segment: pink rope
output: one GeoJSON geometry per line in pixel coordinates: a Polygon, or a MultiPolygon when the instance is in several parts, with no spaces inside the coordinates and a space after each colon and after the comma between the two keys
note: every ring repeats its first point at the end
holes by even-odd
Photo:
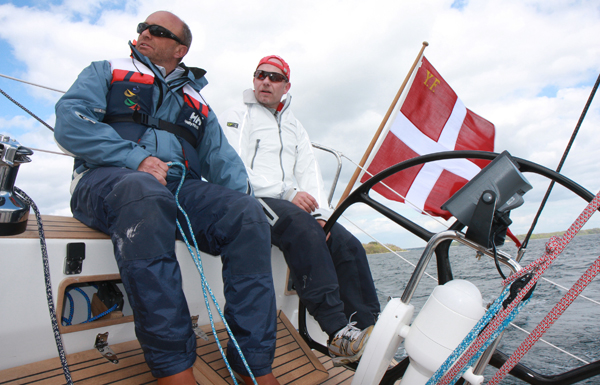
{"type": "Polygon", "coordinates": [[[438,385],[448,385],[461,370],[480,349],[513,310],[521,301],[522,299],[533,287],[546,270],[564,249],[600,206],[600,192],[599,192],[569,228],[562,237],[551,237],[546,246],[546,254],[528,265],[517,274],[514,274],[502,282],[504,287],[525,274],[529,272],[533,272],[533,277],[510,304],[504,309],[497,313],[492,320],[446,374],[439,380],[438,385]]]}
{"type": "Polygon", "coordinates": [[[600,256],[596,260],[554,307],[523,342],[513,354],[495,374],[487,385],[492,385],[496,384],[504,378],[510,371],[552,325],[566,310],[579,295],[598,274],[600,271],[600,256]]]}

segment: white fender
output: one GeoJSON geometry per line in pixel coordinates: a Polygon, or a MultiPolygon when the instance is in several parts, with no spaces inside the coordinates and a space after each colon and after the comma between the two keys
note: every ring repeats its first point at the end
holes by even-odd
{"type": "Polygon", "coordinates": [[[400,334],[400,330],[409,324],[414,311],[413,305],[405,304],[398,298],[394,298],[389,301],[384,310],[380,315],[376,324],[368,340],[363,354],[352,381],[352,385],[375,385],[379,383],[398,349],[403,339],[400,334]]]}
{"type": "MultiPolygon", "coordinates": [[[[410,363],[401,381],[401,385],[424,385],[434,373],[444,362],[485,313],[481,294],[475,285],[465,280],[456,279],[435,288],[410,327],[408,332],[405,336],[404,347],[410,359],[410,363]]],[[[470,377],[471,381],[476,378],[470,377]]]]}

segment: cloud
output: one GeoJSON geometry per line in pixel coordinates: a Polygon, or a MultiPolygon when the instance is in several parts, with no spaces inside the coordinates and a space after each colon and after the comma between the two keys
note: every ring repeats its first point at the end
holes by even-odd
{"type": "MultiPolygon", "coordinates": [[[[185,64],[206,68],[210,84],[203,93],[217,114],[238,101],[243,90],[252,86],[251,77],[259,58],[269,54],[280,54],[290,63],[294,112],[306,128],[313,141],[337,149],[358,163],[425,40],[430,43],[424,54],[469,108],[494,123],[497,130],[496,148],[553,168],[557,165],[590,92],[600,66],[600,11],[595,1],[568,2],[535,0],[477,1],[428,0],[413,2],[375,0],[370,2],[327,0],[299,2],[206,0],[200,3],[171,0],[166,9],[180,15],[190,26],[195,37],[185,64]]],[[[0,41],[9,48],[9,67],[0,66],[9,75],[63,90],[67,89],[80,71],[92,61],[128,55],[127,41],[136,38],[135,26],[154,10],[165,9],[164,1],[146,0],[133,2],[97,1],[85,3],[69,0],[47,4],[18,5],[14,2],[0,5],[0,41]]],[[[600,102],[594,101],[564,168],[564,173],[594,191],[599,188],[594,156],[600,140],[595,134],[600,118],[600,102]]],[[[49,149],[55,146],[47,130],[24,118],[18,123],[12,113],[0,115],[0,130],[6,127],[23,143],[49,149]]],[[[41,89],[26,90],[28,106],[42,116],[50,117],[59,94],[41,89]]],[[[68,197],[39,194],[45,211],[68,212],[68,197]]],[[[382,234],[383,242],[394,243],[393,231],[379,221],[366,219],[367,230],[382,234]]],[[[345,161],[335,199],[339,197],[355,168],[351,163],[345,161]]],[[[325,179],[331,181],[336,170],[328,156],[319,156],[325,179]]],[[[557,219],[540,224],[540,229],[559,230],[568,226],[567,219],[557,219]]],[[[53,166],[60,168],[61,187],[68,182],[71,167],[63,160],[53,166]]],[[[515,211],[512,216],[518,224],[532,215],[515,211]]],[[[26,181],[33,191],[41,178],[32,177],[26,181]]],[[[559,204],[556,209],[568,211],[571,206],[559,204]]],[[[567,202],[566,193],[555,198],[567,202]]]]}

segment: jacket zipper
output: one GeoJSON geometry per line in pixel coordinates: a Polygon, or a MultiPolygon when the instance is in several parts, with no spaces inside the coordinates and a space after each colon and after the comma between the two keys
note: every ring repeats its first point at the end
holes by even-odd
{"type": "Polygon", "coordinates": [[[260,139],[257,139],[256,142],[254,155],[253,155],[251,163],[251,169],[253,169],[255,158],[256,158],[259,147],[260,139]]]}
{"type": "MultiPolygon", "coordinates": [[[[278,125],[280,144],[281,145],[279,154],[281,171],[282,171],[282,182],[286,181],[285,180],[285,171],[284,169],[282,156],[283,150],[283,143],[281,125],[281,118],[283,114],[289,105],[291,101],[291,99],[286,101],[285,105],[281,111],[279,111],[279,112],[275,118],[278,125]]],[[[291,95],[287,97],[291,98],[291,95]]]]}

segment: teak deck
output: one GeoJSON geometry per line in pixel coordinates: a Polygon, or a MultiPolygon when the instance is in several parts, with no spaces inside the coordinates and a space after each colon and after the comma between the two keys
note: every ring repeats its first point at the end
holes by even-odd
{"type": "MultiPolygon", "coordinates": [[[[332,365],[330,358],[319,353],[311,351],[282,312],[278,313],[277,344],[273,366],[273,372],[281,384],[307,385],[320,384],[333,385],[340,384],[349,385],[354,373],[350,370],[332,365]]],[[[152,384],[156,382],[144,360],[141,349],[137,340],[110,346],[119,359],[119,364],[114,364],[102,357],[96,349],[68,355],[67,358],[74,383],[89,385],[112,384],[132,385],[137,384],[152,384]]],[[[210,325],[201,327],[209,337],[209,343],[197,338],[197,359],[194,365],[194,373],[197,383],[204,385],[210,384],[224,385],[233,383],[213,337],[210,325]]],[[[0,385],[33,384],[66,384],[59,358],[54,358],[40,362],[0,371],[0,385]]],[[[217,335],[225,350],[228,339],[224,326],[220,323],[216,325],[217,335]]]]}
{"type": "MultiPolygon", "coordinates": [[[[278,315],[276,351],[272,371],[281,384],[308,385],[320,384],[331,385],[350,385],[354,372],[342,367],[334,367],[330,358],[309,348],[282,311],[278,315]]],[[[112,345],[108,343],[120,361],[115,365],[106,359],[95,349],[68,355],[67,359],[73,381],[77,384],[93,385],[108,384],[122,385],[155,384],[156,382],[144,360],[138,340],[112,345]]],[[[194,365],[194,374],[198,384],[206,385],[211,384],[219,385],[234,384],[231,378],[215,342],[210,325],[200,327],[209,336],[209,342],[197,338],[197,359],[194,365]]],[[[0,371],[0,385],[33,384],[53,385],[66,383],[59,357],[0,371]]],[[[86,226],[73,218],[54,216],[43,216],[45,238],[61,239],[110,239],[107,235],[86,226]]],[[[13,237],[22,238],[39,238],[35,216],[31,215],[25,232],[13,237]]],[[[217,336],[225,350],[229,338],[223,324],[216,324],[217,336]]]]}
{"type": "MultiPolygon", "coordinates": [[[[45,237],[49,239],[110,239],[109,236],[97,230],[91,228],[83,224],[75,218],[70,217],[47,215],[42,215],[43,224],[45,237]]],[[[35,215],[30,212],[25,232],[11,237],[16,238],[39,238],[38,228],[35,215]]]]}

